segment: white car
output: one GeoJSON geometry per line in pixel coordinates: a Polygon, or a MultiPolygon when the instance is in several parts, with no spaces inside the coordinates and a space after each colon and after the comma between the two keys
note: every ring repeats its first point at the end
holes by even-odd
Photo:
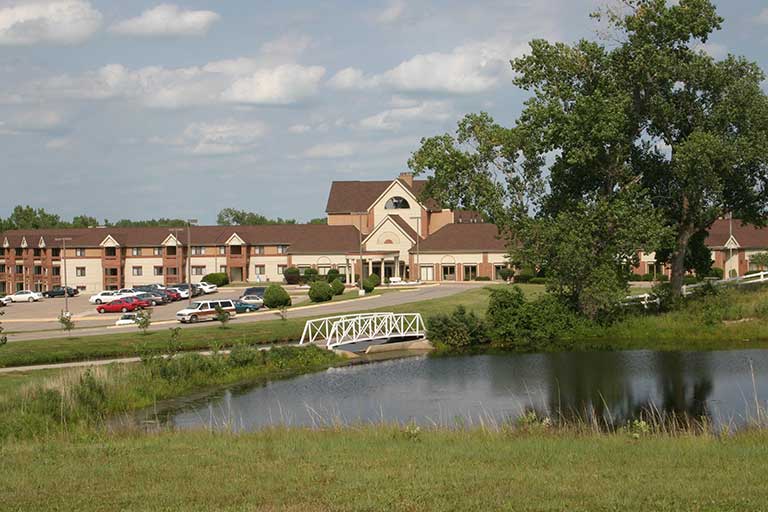
{"type": "Polygon", "coordinates": [[[136,325],[137,319],[137,313],[130,312],[122,314],[115,324],[117,326],[125,326],[136,325]]]}
{"type": "Polygon", "coordinates": [[[35,292],[30,290],[21,290],[7,296],[12,302],[36,302],[43,299],[42,293],[35,292]]]}
{"type": "Polygon", "coordinates": [[[145,292],[140,290],[136,290],[131,288],[125,288],[117,290],[115,294],[117,298],[122,298],[134,296],[138,295],[145,292]]]}
{"type": "Polygon", "coordinates": [[[115,291],[103,291],[93,295],[89,299],[89,303],[99,305],[103,303],[108,303],[118,298],[115,291]]]}
{"type": "Polygon", "coordinates": [[[261,297],[257,295],[246,295],[242,297],[241,296],[240,301],[242,302],[253,305],[263,306],[263,297],[261,297]]]}
{"type": "Polygon", "coordinates": [[[232,300],[223,299],[225,300],[203,300],[194,302],[186,308],[176,313],[176,319],[182,323],[196,323],[200,321],[211,320],[215,320],[217,313],[217,306],[222,308],[228,315],[231,318],[236,316],[236,308],[232,300]]]}
{"type": "Polygon", "coordinates": [[[188,299],[189,297],[189,289],[182,289],[170,287],[171,288],[165,288],[168,290],[179,294],[182,299],[188,299]]]}
{"type": "Polygon", "coordinates": [[[13,302],[11,298],[7,296],[3,297],[0,297],[0,307],[8,306],[9,305],[13,302]]]}
{"type": "Polygon", "coordinates": [[[208,283],[206,282],[200,282],[199,284],[205,294],[210,294],[215,293],[219,290],[218,289],[217,285],[208,283]]]}

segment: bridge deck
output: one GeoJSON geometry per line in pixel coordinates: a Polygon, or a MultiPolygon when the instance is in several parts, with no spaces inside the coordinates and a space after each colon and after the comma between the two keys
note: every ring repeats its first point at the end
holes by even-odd
{"type": "Polygon", "coordinates": [[[387,313],[366,313],[360,314],[329,317],[306,321],[300,344],[314,343],[329,349],[345,346],[362,345],[368,346],[374,343],[384,343],[395,340],[418,339],[425,336],[425,330],[423,320],[419,313],[407,313],[403,314],[387,313]]]}

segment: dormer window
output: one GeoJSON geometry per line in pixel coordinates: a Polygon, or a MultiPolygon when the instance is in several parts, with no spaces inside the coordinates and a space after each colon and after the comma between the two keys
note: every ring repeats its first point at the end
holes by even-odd
{"type": "Polygon", "coordinates": [[[398,196],[390,198],[385,205],[385,209],[409,209],[410,207],[409,203],[405,198],[398,196]]]}

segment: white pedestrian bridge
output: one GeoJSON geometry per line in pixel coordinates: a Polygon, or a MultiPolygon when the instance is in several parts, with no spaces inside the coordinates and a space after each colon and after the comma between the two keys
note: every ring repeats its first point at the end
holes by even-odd
{"type": "Polygon", "coordinates": [[[399,314],[386,312],[384,313],[370,313],[343,315],[316,319],[307,321],[305,325],[300,344],[307,344],[312,343],[330,349],[338,348],[354,351],[364,350],[367,346],[392,342],[414,340],[424,338],[425,334],[424,322],[420,313],[405,313],[399,314]]]}

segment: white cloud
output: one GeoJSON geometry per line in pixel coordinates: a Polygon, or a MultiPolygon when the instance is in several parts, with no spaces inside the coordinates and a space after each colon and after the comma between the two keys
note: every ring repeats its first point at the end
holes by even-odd
{"type": "Polygon", "coordinates": [[[90,37],[101,27],[102,15],[85,0],[56,0],[54,1],[32,1],[11,3],[9,7],[0,8],[0,45],[18,46],[40,44],[56,44],[67,45],[81,43],[90,37]]]}
{"type": "Polygon", "coordinates": [[[458,46],[449,53],[436,52],[416,55],[382,74],[367,76],[360,70],[355,68],[345,68],[334,75],[328,82],[331,87],[344,90],[363,89],[381,86],[404,92],[425,92],[459,94],[467,94],[484,92],[497,86],[504,75],[511,76],[509,60],[523,54],[527,47],[523,44],[513,45],[497,39],[458,46]]]}
{"type": "Polygon", "coordinates": [[[756,17],[755,20],[759,23],[764,24],[768,24],[768,8],[764,8],[756,17]]]}
{"type": "Polygon", "coordinates": [[[450,118],[453,114],[452,109],[449,103],[442,101],[424,101],[415,105],[410,102],[405,102],[400,98],[395,98],[394,103],[401,106],[383,111],[375,115],[367,117],[360,121],[360,126],[365,129],[378,130],[396,130],[400,128],[403,122],[420,120],[435,121],[443,121],[450,118]]]}
{"type": "Polygon", "coordinates": [[[55,150],[57,151],[69,149],[71,147],[72,141],[68,138],[62,137],[54,138],[49,140],[46,144],[46,148],[50,150],[55,150]]]}
{"type": "Polygon", "coordinates": [[[312,66],[308,67],[295,64],[284,64],[272,69],[261,69],[250,75],[236,80],[222,95],[223,100],[239,103],[276,105],[292,104],[313,95],[317,92],[320,81],[325,73],[325,68],[318,66],[312,66]]]}
{"type": "Polygon", "coordinates": [[[216,12],[203,10],[196,11],[184,10],[173,4],[161,4],[151,9],[145,10],[140,16],[119,22],[110,27],[110,31],[124,35],[148,37],[159,36],[196,36],[205,35],[213,24],[221,18],[216,12]]]}
{"type": "Polygon", "coordinates": [[[267,132],[267,126],[259,121],[251,121],[245,122],[230,119],[209,123],[202,122],[188,125],[180,139],[173,139],[166,141],[162,139],[155,141],[171,145],[184,145],[184,151],[194,155],[207,156],[225,155],[240,153],[254,149],[257,143],[267,132]]]}
{"type": "Polygon", "coordinates": [[[289,126],[288,131],[293,134],[300,134],[305,133],[311,131],[311,126],[304,124],[296,124],[296,125],[289,126]]]}
{"type": "Polygon", "coordinates": [[[308,35],[289,35],[283,36],[265,43],[260,47],[260,52],[262,56],[274,59],[292,60],[305,52],[312,42],[308,35]]]}
{"type": "Polygon", "coordinates": [[[376,16],[376,21],[382,24],[391,24],[402,18],[406,7],[404,0],[392,0],[389,5],[376,16]]]}
{"type": "Polygon", "coordinates": [[[10,116],[4,121],[0,121],[0,133],[8,135],[29,132],[51,132],[61,127],[64,122],[64,117],[57,111],[38,109],[20,112],[10,116]]]}
{"type": "Polygon", "coordinates": [[[348,142],[342,142],[340,143],[323,143],[315,145],[307,149],[302,155],[308,158],[339,158],[351,156],[356,152],[356,144],[348,142]]]}

